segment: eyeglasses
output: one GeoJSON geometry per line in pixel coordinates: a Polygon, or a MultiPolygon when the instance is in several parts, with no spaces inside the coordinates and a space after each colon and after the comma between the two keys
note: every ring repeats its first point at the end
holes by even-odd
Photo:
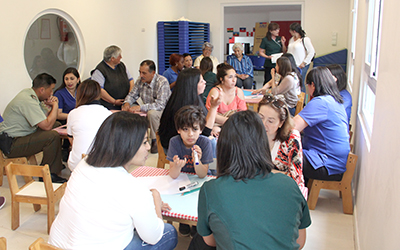
{"type": "Polygon", "coordinates": [[[269,93],[267,93],[263,98],[261,102],[268,104],[270,103],[277,108],[286,108],[287,106],[287,105],[279,96],[275,96],[269,93]]]}

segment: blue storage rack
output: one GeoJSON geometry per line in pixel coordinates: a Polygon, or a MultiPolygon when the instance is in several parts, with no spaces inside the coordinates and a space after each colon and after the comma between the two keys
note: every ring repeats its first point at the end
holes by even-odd
{"type": "Polygon", "coordinates": [[[158,37],[158,73],[161,74],[169,67],[169,58],[171,54],[176,53],[180,54],[187,53],[191,54],[193,59],[202,54],[202,45],[206,42],[210,42],[210,27],[209,23],[205,23],[184,21],[161,21],[157,23],[158,37]]]}

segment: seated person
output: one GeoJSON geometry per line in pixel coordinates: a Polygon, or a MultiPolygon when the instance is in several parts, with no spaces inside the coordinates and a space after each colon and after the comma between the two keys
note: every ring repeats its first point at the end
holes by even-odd
{"type": "Polygon", "coordinates": [[[295,129],[299,131],[303,131],[303,172],[307,186],[308,179],[340,181],[346,169],[348,155],[350,151],[348,127],[348,119],[343,104],[343,100],[339,92],[334,79],[329,70],[325,67],[315,67],[307,74],[306,83],[312,99],[308,103],[300,113],[294,117],[295,129]]]}
{"type": "Polygon", "coordinates": [[[172,250],[177,244],[177,235],[176,230],[172,225],[163,222],[162,211],[167,211],[171,209],[167,204],[163,204],[158,191],[154,189],[151,190],[129,172],[132,167],[144,165],[150,148],[147,135],[148,123],[145,117],[127,112],[117,112],[108,117],[103,123],[99,129],[94,140],[93,145],[87,157],[82,160],[71,175],[64,195],[60,203],[59,213],[51,227],[49,243],[62,249],[123,249],[127,250],[136,249],[161,249],[172,250]]]}
{"type": "Polygon", "coordinates": [[[307,203],[295,182],[283,174],[270,173],[274,166],[269,151],[268,138],[260,117],[254,111],[244,111],[233,114],[223,125],[217,145],[217,160],[218,178],[205,182],[200,190],[198,204],[198,219],[197,228],[198,234],[194,235],[189,249],[219,249],[300,249],[304,246],[306,238],[306,228],[311,224],[311,220],[307,203]]]}
{"type": "Polygon", "coordinates": [[[72,147],[68,161],[68,166],[71,171],[73,171],[82,158],[82,154],[87,154],[91,144],[99,128],[104,121],[112,112],[100,104],[100,100],[101,90],[100,86],[96,81],[88,79],[81,83],[77,91],[77,107],[70,112],[67,122],[67,133],[71,142],[72,147]]]}
{"type": "Polygon", "coordinates": [[[213,162],[211,141],[206,137],[201,134],[205,126],[205,116],[200,107],[189,105],[179,109],[174,118],[176,128],[179,135],[174,136],[170,140],[167,158],[170,162],[170,168],[169,175],[174,179],[178,177],[181,171],[182,172],[196,173],[200,178],[204,178],[208,172],[208,164],[213,162]],[[195,162],[196,159],[195,154],[197,154],[198,162],[195,162]]]}
{"type": "Polygon", "coordinates": [[[202,95],[205,104],[208,95],[213,86],[218,82],[216,74],[213,71],[212,73],[213,68],[213,64],[212,60],[208,57],[206,57],[202,59],[200,63],[200,68],[201,74],[206,83],[205,89],[202,95]]]}
{"type": "Polygon", "coordinates": [[[271,157],[276,169],[294,179],[305,197],[307,194],[307,188],[305,188],[302,167],[302,158],[303,160],[302,147],[300,133],[294,129],[294,125],[293,120],[289,113],[287,105],[282,97],[267,94],[260,102],[258,108],[258,113],[260,116],[266,130],[270,147],[271,157]]]}
{"type": "Polygon", "coordinates": [[[184,69],[193,68],[193,61],[192,57],[189,53],[185,53],[183,54],[184,62],[184,69]]]}
{"type": "Polygon", "coordinates": [[[205,42],[202,47],[202,55],[198,56],[195,60],[193,65],[194,67],[199,69],[200,64],[201,60],[205,57],[209,57],[213,62],[214,67],[213,70],[214,73],[218,73],[217,72],[216,66],[219,65],[219,62],[217,58],[211,55],[212,52],[214,47],[211,43],[207,42],[205,42]]]}
{"type": "Polygon", "coordinates": [[[227,63],[231,65],[232,65],[236,72],[237,79],[236,86],[240,88],[249,89],[251,89],[253,85],[253,64],[251,60],[248,56],[244,55],[243,50],[244,52],[243,45],[240,43],[235,43],[232,48],[234,52],[234,55],[229,55],[227,58],[227,63]]]}
{"type": "Polygon", "coordinates": [[[0,123],[0,134],[6,135],[12,138],[12,143],[2,150],[5,155],[10,158],[21,157],[27,157],[43,151],[43,157],[41,165],[48,164],[50,169],[52,182],[64,183],[68,180],[58,176],[63,168],[61,156],[61,148],[60,137],[58,133],[52,129],[60,125],[60,123],[56,122],[58,110],[58,97],[52,96],[56,81],[53,76],[43,73],[36,76],[32,83],[32,88],[28,88],[23,90],[15,96],[13,100],[8,104],[3,114],[4,121],[0,123]]]}
{"type": "Polygon", "coordinates": [[[170,87],[171,91],[175,86],[177,77],[178,77],[178,75],[183,68],[184,64],[184,60],[182,55],[174,53],[173,55],[172,53],[169,59],[170,68],[164,71],[163,76],[168,80],[170,87]]]}
{"type": "Polygon", "coordinates": [[[80,83],[80,76],[78,71],[74,68],[70,67],[65,70],[63,74],[63,81],[60,87],[55,91],[54,95],[58,98],[59,102],[59,106],[57,120],[59,120],[62,124],[66,124],[67,117],[70,111],[75,108],[76,104],[76,91],[80,83]]]}
{"type": "Polygon", "coordinates": [[[156,73],[156,67],[154,62],[150,60],[141,61],[139,72],[141,77],[137,80],[132,89],[126,97],[122,109],[123,111],[136,112],[147,112],[147,117],[150,124],[150,139],[152,140],[151,153],[157,153],[156,132],[158,130],[162,113],[166,105],[171,93],[168,81],[165,77],[156,73]],[[142,100],[142,104],[135,103],[139,98],[142,100]]]}

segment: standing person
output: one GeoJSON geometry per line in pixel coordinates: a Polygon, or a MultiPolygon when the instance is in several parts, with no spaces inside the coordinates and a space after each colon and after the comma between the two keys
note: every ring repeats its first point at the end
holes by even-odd
{"type": "Polygon", "coordinates": [[[100,104],[100,100],[101,90],[100,86],[96,81],[88,79],[81,83],[77,91],[77,97],[76,108],[71,111],[67,121],[67,133],[71,141],[72,147],[68,161],[68,166],[71,171],[73,171],[82,158],[82,154],[87,154],[91,144],[99,128],[105,119],[113,113],[100,104]]]}
{"type": "Polygon", "coordinates": [[[109,109],[114,110],[120,110],[125,98],[131,89],[133,88],[134,82],[133,78],[126,67],[121,61],[122,57],[122,50],[118,47],[114,45],[111,45],[104,50],[103,57],[103,61],[98,64],[92,74],[91,78],[99,83],[102,89],[101,100],[100,99],[101,104],[109,109]]]}
{"type": "Polygon", "coordinates": [[[215,57],[211,55],[211,54],[213,50],[213,46],[211,43],[207,42],[205,42],[202,47],[202,55],[199,56],[195,59],[194,66],[195,67],[199,69],[201,60],[205,57],[210,57],[210,58],[213,62],[214,67],[213,70],[214,73],[217,73],[217,69],[216,68],[219,63],[218,59],[215,57]]]}
{"type": "MultiPolygon", "coordinates": [[[[292,36],[289,41],[288,50],[287,52],[292,54],[295,58],[296,64],[301,70],[302,75],[302,79],[305,79],[309,66],[315,55],[315,51],[310,38],[305,36],[307,35],[299,23],[291,23],[289,32],[290,32],[292,36]]],[[[305,88],[301,90],[305,93],[305,88]]]]}
{"type": "Polygon", "coordinates": [[[170,211],[170,207],[162,202],[159,192],[154,189],[150,190],[140,181],[129,173],[130,169],[134,166],[140,166],[144,165],[148,155],[149,146],[147,136],[148,122],[144,117],[126,112],[117,112],[107,118],[99,128],[88,156],[83,159],[72,173],[64,195],[60,203],[59,213],[51,227],[49,243],[63,249],[124,249],[128,250],[135,249],[159,249],[172,250],[177,244],[177,234],[175,229],[171,224],[163,223],[161,211],[170,211]],[[107,202],[104,202],[104,197],[107,197],[107,202]]]}
{"type": "Polygon", "coordinates": [[[217,166],[218,178],[204,183],[200,190],[198,204],[198,219],[197,228],[198,234],[195,235],[188,249],[216,249],[299,249],[303,248],[306,238],[306,228],[311,224],[311,220],[307,203],[295,182],[283,174],[270,173],[274,165],[271,159],[267,135],[261,120],[255,112],[251,111],[237,112],[229,118],[223,126],[217,144],[217,166]]]}
{"type": "Polygon", "coordinates": [[[169,83],[171,91],[173,89],[176,83],[176,80],[180,71],[183,69],[184,64],[184,60],[182,55],[173,53],[175,54],[171,54],[170,59],[169,57],[170,68],[168,68],[165,72],[164,70],[163,76],[166,77],[169,83]]]}
{"type": "Polygon", "coordinates": [[[11,137],[12,143],[2,150],[5,155],[10,158],[21,157],[27,157],[43,151],[43,157],[41,165],[48,164],[50,168],[52,182],[62,183],[68,180],[58,176],[63,168],[61,156],[61,146],[59,134],[56,131],[52,130],[56,122],[58,110],[58,97],[52,96],[56,81],[52,76],[46,73],[42,73],[35,77],[32,84],[32,88],[25,89],[18,93],[14,98],[7,106],[3,114],[5,119],[0,125],[0,133],[4,136],[11,137]],[[47,108],[51,109],[46,116],[47,108]]]}
{"type": "Polygon", "coordinates": [[[192,57],[189,53],[185,53],[183,54],[184,62],[184,69],[191,68],[193,68],[193,61],[192,57]]]}
{"type": "Polygon", "coordinates": [[[284,100],[278,96],[267,94],[260,102],[258,106],[258,112],[264,125],[267,135],[269,143],[271,155],[275,168],[295,180],[299,187],[305,197],[307,196],[307,189],[304,183],[302,160],[303,159],[301,139],[299,131],[294,129],[294,123],[289,111],[288,107],[284,100]]]}
{"type": "Polygon", "coordinates": [[[343,99],[343,105],[344,105],[348,120],[348,124],[350,124],[351,113],[352,103],[352,97],[350,93],[348,92],[346,88],[347,84],[347,78],[346,74],[341,66],[337,64],[331,64],[333,65],[328,65],[327,68],[331,71],[332,75],[336,78],[336,82],[341,96],[343,99]]]}
{"type": "Polygon", "coordinates": [[[156,133],[158,130],[161,116],[169,98],[171,93],[168,81],[165,77],[156,73],[156,67],[154,62],[150,60],[141,61],[139,72],[140,72],[140,77],[136,82],[134,86],[125,99],[122,110],[132,112],[147,112],[147,117],[150,124],[150,137],[152,141],[151,149],[151,153],[157,153],[156,133]],[[138,103],[135,102],[140,98],[142,102],[138,103]]]}
{"type": "Polygon", "coordinates": [[[242,89],[236,87],[236,73],[234,69],[231,65],[225,64],[219,64],[218,67],[218,71],[217,76],[218,82],[216,86],[212,88],[208,96],[206,102],[206,106],[209,110],[211,106],[211,95],[215,98],[221,98],[221,102],[219,106],[217,111],[218,113],[216,117],[215,122],[220,125],[224,124],[230,115],[236,112],[240,111],[247,110],[247,106],[244,98],[244,94],[242,89]]]}
{"type": "Polygon", "coordinates": [[[286,38],[284,37],[280,37],[279,34],[280,29],[278,24],[271,22],[268,26],[268,31],[266,35],[262,40],[260,46],[259,55],[266,58],[264,65],[264,84],[268,82],[272,79],[270,72],[274,68],[276,64],[271,61],[272,57],[272,54],[282,53],[286,53],[286,44],[285,46],[286,38]]]}
{"type": "Polygon", "coordinates": [[[253,85],[253,65],[251,59],[247,56],[243,54],[243,45],[240,43],[235,43],[233,46],[234,55],[229,55],[227,58],[227,63],[231,65],[232,65],[236,72],[237,81],[236,86],[240,88],[249,89],[251,89],[253,85]]]}
{"type": "Polygon", "coordinates": [[[76,92],[77,88],[80,83],[80,76],[78,71],[74,68],[70,67],[65,70],[63,74],[63,81],[60,87],[55,91],[54,95],[58,98],[59,102],[59,106],[57,119],[63,124],[65,124],[70,111],[75,108],[76,104],[76,92]]]}
{"type": "Polygon", "coordinates": [[[200,70],[203,78],[206,82],[206,86],[204,91],[202,94],[204,102],[205,104],[208,95],[213,86],[218,82],[216,75],[213,71],[212,73],[213,68],[213,64],[211,59],[207,57],[206,57],[202,59],[200,65],[200,70]]]}
{"type": "Polygon", "coordinates": [[[326,67],[318,67],[312,69],[307,75],[306,83],[312,99],[299,114],[294,117],[295,129],[299,131],[303,131],[303,171],[306,183],[308,179],[340,181],[346,169],[347,158],[350,151],[348,127],[348,119],[343,105],[343,101],[332,75],[326,67]]]}

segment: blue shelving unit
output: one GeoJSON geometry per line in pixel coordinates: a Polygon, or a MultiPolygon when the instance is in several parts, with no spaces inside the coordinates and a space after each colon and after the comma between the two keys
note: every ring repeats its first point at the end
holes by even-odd
{"type": "Polygon", "coordinates": [[[193,59],[202,54],[202,45],[206,42],[210,42],[210,27],[209,23],[205,23],[184,21],[161,21],[157,23],[158,37],[158,73],[161,74],[169,67],[169,58],[171,54],[176,53],[180,54],[187,53],[192,55],[193,59]]]}

